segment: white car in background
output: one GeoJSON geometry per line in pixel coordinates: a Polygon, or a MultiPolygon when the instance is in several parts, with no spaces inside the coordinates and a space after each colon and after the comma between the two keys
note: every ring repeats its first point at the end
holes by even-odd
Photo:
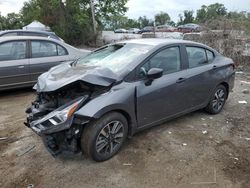
{"type": "Polygon", "coordinates": [[[130,28],[128,31],[128,33],[139,34],[140,33],[140,29],[136,28],[130,28]]]}

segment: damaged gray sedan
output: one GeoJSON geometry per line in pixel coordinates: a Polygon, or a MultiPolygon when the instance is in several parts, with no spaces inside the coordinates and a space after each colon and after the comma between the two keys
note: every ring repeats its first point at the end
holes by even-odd
{"type": "Polygon", "coordinates": [[[68,62],[52,68],[40,76],[36,85],[37,96],[31,107],[26,110],[28,120],[25,124],[42,137],[45,147],[55,156],[63,151],[82,152],[96,161],[104,161],[115,155],[120,149],[126,139],[141,130],[161,123],[165,121],[199,109],[203,109],[212,114],[217,114],[222,110],[229,93],[234,85],[235,66],[232,60],[223,56],[211,48],[201,44],[182,40],[154,39],[140,39],[120,42],[102,47],[83,58],[73,62],[68,62]]]}

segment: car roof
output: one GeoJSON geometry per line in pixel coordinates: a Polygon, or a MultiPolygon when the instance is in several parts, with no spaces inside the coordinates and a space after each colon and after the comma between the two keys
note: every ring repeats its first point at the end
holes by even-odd
{"type": "Polygon", "coordinates": [[[61,41],[51,38],[36,36],[7,36],[5,37],[0,37],[0,42],[8,41],[13,40],[27,40],[31,39],[36,40],[47,40],[59,42],[61,41]]]}
{"type": "Polygon", "coordinates": [[[149,38],[147,39],[134,39],[125,41],[117,42],[120,43],[131,43],[140,44],[156,46],[161,45],[166,45],[179,43],[194,44],[203,45],[200,43],[195,42],[191,41],[178,39],[167,39],[153,38],[149,38]]]}
{"type": "Polygon", "coordinates": [[[48,31],[34,30],[26,30],[18,29],[16,30],[5,30],[0,32],[0,34],[11,32],[28,32],[26,33],[30,32],[33,32],[47,34],[56,34],[54,32],[48,31]]]}

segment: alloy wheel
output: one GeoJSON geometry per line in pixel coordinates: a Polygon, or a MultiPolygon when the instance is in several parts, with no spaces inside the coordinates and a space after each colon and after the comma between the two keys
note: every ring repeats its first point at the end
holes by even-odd
{"type": "Polygon", "coordinates": [[[104,126],[104,127],[100,132],[96,140],[96,149],[97,153],[104,155],[113,153],[121,146],[123,137],[124,135],[124,125],[119,121],[113,121],[104,126]]]}
{"type": "Polygon", "coordinates": [[[218,89],[215,93],[214,98],[212,102],[212,106],[214,110],[218,111],[221,110],[222,106],[223,107],[225,100],[225,93],[223,89],[218,89]]]}

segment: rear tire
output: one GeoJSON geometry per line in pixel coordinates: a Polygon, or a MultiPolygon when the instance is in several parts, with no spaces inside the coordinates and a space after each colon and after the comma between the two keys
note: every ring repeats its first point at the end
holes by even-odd
{"type": "Polygon", "coordinates": [[[209,103],[205,109],[208,113],[213,114],[217,114],[222,110],[227,98],[228,94],[227,89],[222,85],[218,85],[213,93],[213,94],[209,102],[209,103]]]}
{"type": "Polygon", "coordinates": [[[125,117],[121,114],[117,112],[112,112],[105,115],[99,119],[89,124],[84,128],[81,139],[81,146],[83,154],[89,157],[98,162],[107,160],[111,158],[119,151],[126,139],[128,131],[128,123],[125,117]]]}

